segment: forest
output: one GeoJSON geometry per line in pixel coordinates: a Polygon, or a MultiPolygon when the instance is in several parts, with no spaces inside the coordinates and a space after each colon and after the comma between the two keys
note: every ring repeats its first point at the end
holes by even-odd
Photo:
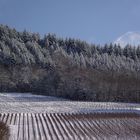
{"type": "Polygon", "coordinates": [[[39,33],[32,33],[25,30],[22,33],[5,25],[0,25],[0,92],[31,92],[36,94],[40,94],[67,98],[73,100],[94,101],[127,102],[140,102],[140,46],[132,46],[128,44],[124,47],[122,47],[118,44],[113,44],[113,43],[102,45],[90,44],[86,42],[79,39],[67,38],[62,38],[58,37],[54,34],[47,34],[41,37],[39,33]]]}

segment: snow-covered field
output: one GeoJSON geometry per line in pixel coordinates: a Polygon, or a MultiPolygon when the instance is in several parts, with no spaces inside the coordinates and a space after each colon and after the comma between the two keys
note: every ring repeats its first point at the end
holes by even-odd
{"type": "Polygon", "coordinates": [[[10,139],[15,140],[97,140],[130,140],[140,140],[140,104],[124,103],[115,103],[85,102],[81,102],[71,101],[60,98],[52,97],[37,95],[33,95],[29,93],[23,93],[25,94],[17,93],[0,93],[0,120],[4,122],[9,126],[10,130],[10,139]]]}
{"type": "Polygon", "coordinates": [[[109,103],[101,102],[103,103],[97,102],[85,102],[69,101],[65,99],[61,98],[52,97],[48,96],[37,95],[33,95],[29,93],[0,93],[0,112],[3,113],[56,113],[77,112],[102,112],[135,112],[139,113],[140,111],[140,104],[122,103],[115,103],[107,102],[109,103]]]}

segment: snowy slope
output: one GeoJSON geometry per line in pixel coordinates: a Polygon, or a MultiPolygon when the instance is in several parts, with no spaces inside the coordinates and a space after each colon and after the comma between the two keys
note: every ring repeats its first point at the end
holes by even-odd
{"type": "Polygon", "coordinates": [[[115,103],[107,102],[109,103],[101,102],[103,103],[97,102],[85,102],[69,101],[62,98],[59,98],[47,96],[37,95],[33,95],[29,93],[23,93],[25,94],[19,93],[14,93],[16,94],[10,93],[1,93],[0,96],[0,111],[4,113],[47,113],[55,113],[60,112],[58,113],[73,112],[110,112],[115,111],[119,112],[124,111],[129,112],[127,111],[136,112],[140,112],[140,104],[119,103],[115,103]]]}
{"type": "Polygon", "coordinates": [[[140,32],[128,32],[124,34],[118,38],[113,42],[116,44],[120,44],[120,46],[124,47],[128,44],[133,45],[131,46],[136,46],[140,45],[140,32]]]}
{"type": "Polygon", "coordinates": [[[120,140],[127,139],[132,140],[136,140],[140,139],[140,114],[139,116],[140,110],[140,104],[118,103],[82,102],[70,101],[60,98],[56,98],[54,97],[33,95],[29,93],[24,94],[18,93],[0,93],[0,120],[8,125],[10,130],[10,140],[97,140],[95,139],[120,140]]]}

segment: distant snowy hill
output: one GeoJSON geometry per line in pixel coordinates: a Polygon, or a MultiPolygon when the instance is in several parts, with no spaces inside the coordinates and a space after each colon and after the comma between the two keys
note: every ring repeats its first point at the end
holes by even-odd
{"type": "Polygon", "coordinates": [[[114,44],[120,44],[120,46],[124,47],[128,44],[133,45],[131,46],[136,46],[140,45],[140,32],[128,32],[124,34],[117,39],[116,40],[115,42],[114,40],[114,44]]]}

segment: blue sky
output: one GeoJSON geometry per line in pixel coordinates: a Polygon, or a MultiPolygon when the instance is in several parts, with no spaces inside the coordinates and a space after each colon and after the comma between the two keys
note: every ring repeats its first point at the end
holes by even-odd
{"type": "Polygon", "coordinates": [[[0,0],[0,24],[6,24],[17,29],[17,30],[21,31],[25,29],[32,32],[38,32],[43,35],[46,33],[54,33],[58,36],[63,37],[68,37],[77,38],[91,42],[95,43],[100,44],[108,43],[113,41],[121,35],[129,31],[140,31],[140,0],[0,0]]]}

